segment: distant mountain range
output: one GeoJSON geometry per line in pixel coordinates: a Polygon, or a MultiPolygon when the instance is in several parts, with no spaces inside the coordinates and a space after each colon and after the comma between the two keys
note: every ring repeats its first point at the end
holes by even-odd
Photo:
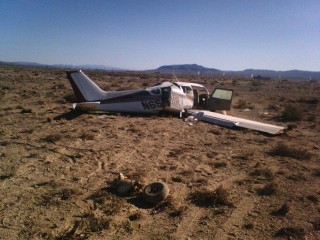
{"type": "Polygon", "coordinates": [[[259,78],[286,79],[293,79],[320,80],[320,72],[310,71],[293,70],[285,71],[264,70],[254,69],[248,69],[241,71],[224,71],[213,68],[208,68],[195,64],[183,64],[181,65],[170,65],[162,66],[156,69],[152,70],[148,70],[149,72],[172,73],[178,74],[211,75],[216,75],[235,76],[250,77],[254,76],[255,78],[259,78]]]}
{"type": "MultiPolygon", "coordinates": [[[[149,70],[145,70],[145,72],[152,72],[167,73],[182,74],[205,75],[213,75],[247,77],[254,77],[257,79],[269,78],[276,79],[287,79],[316,80],[320,80],[320,71],[304,71],[300,70],[278,71],[270,70],[248,69],[241,71],[225,71],[213,68],[204,67],[200,65],[194,64],[182,64],[178,65],[168,65],[162,66],[156,69],[149,70]]],[[[54,64],[52,65],[36,63],[37,62],[8,62],[0,61],[0,64],[11,64],[29,66],[41,66],[45,67],[66,68],[72,68],[88,70],[94,69],[109,70],[122,71],[126,71],[129,69],[124,69],[101,65],[92,65],[88,64],[84,65],[54,64]]]]}
{"type": "Polygon", "coordinates": [[[127,70],[125,69],[118,68],[114,67],[111,67],[103,65],[92,65],[88,64],[82,65],[61,64],[51,64],[53,65],[48,64],[44,64],[33,62],[25,62],[21,61],[15,62],[10,62],[0,61],[0,63],[5,64],[10,64],[26,66],[34,66],[45,67],[64,68],[68,68],[85,69],[90,70],[94,69],[105,70],[127,70]]]}

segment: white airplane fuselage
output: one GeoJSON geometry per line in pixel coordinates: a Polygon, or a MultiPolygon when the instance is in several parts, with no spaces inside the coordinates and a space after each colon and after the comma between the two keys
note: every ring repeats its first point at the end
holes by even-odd
{"type": "MultiPolygon", "coordinates": [[[[78,102],[73,105],[74,109],[96,111],[120,112],[133,113],[157,113],[161,111],[179,112],[190,109],[194,106],[194,95],[192,89],[192,84],[179,82],[175,83],[167,82],[149,88],[136,90],[116,91],[108,92],[101,89],[80,70],[78,71],[66,72],[77,98],[78,102]]],[[[203,87],[207,93],[207,90],[202,85],[196,84],[197,87],[203,87]]]]}

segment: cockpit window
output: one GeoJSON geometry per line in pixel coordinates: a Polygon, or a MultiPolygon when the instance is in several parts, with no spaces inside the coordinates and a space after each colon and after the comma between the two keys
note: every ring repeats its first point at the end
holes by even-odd
{"type": "Polygon", "coordinates": [[[158,95],[160,94],[160,89],[158,88],[151,90],[151,93],[158,95]]]}
{"type": "Polygon", "coordinates": [[[192,91],[192,88],[189,86],[182,86],[183,92],[188,94],[188,93],[192,91]]]}

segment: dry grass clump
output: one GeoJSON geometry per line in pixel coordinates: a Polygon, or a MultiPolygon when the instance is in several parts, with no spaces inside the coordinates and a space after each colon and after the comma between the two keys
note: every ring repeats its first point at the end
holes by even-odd
{"type": "Polygon", "coordinates": [[[95,138],[95,134],[88,132],[84,132],[81,134],[81,138],[84,140],[94,140],[95,138]]]}
{"type": "Polygon", "coordinates": [[[320,219],[312,223],[314,230],[319,231],[320,231],[320,219]]]}
{"type": "Polygon", "coordinates": [[[298,101],[298,102],[303,103],[309,104],[316,105],[319,103],[319,99],[315,98],[300,98],[298,101]]]}
{"type": "Polygon", "coordinates": [[[320,177],[320,168],[316,169],[315,169],[313,173],[314,176],[319,177],[320,177]]]}
{"type": "Polygon", "coordinates": [[[289,207],[287,203],[286,203],[284,204],[280,207],[280,208],[276,210],[271,212],[271,215],[276,216],[285,216],[289,211],[289,207]]]}
{"type": "Polygon", "coordinates": [[[70,240],[77,239],[81,240],[88,239],[90,235],[91,234],[95,232],[100,232],[100,231],[108,229],[110,226],[110,220],[108,219],[104,216],[98,216],[91,211],[91,212],[83,214],[79,217],[82,219],[75,221],[75,222],[72,227],[58,234],[55,238],[55,240],[70,240]]]}
{"type": "Polygon", "coordinates": [[[273,179],[274,177],[274,173],[272,172],[273,171],[267,168],[262,168],[260,169],[256,169],[248,174],[251,176],[260,176],[264,177],[268,179],[273,179]]]}
{"type": "Polygon", "coordinates": [[[263,196],[269,196],[275,194],[277,190],[277,185],[273,182],[266,184],[265,186],[257,190],[258,195],[263,196]]]}
{"type": "Polygon", "coordinates": [[[220,168],[228,166],[226,165],[228,164],[224,161],[217,161],[219,162],[214,162],[213,165],[214,168],[220,168]]]}
{"type": "Polygon", "coordinates": [[[165,200],[157,204],[153,209],[152,214],[157,214],[157,213],[165,211],[166,209],[173,210],[175,209],[175,205],[176,205],[172,196],[168,196],[165,200]]]}
{"type": "Polygon", "coordinates": [[[190,193],[188,199],[195,205],[201,207],[205,207],[226,206],[230,206],[234,205],[229,201],[229,193],[221,186],[219,186],[216,190],[212,191],[204,189],[200,190],[190,193]]]}
{"type": "Polygon", "coordinates": [[[235,105],[234,107],[240,109],[245,109],[250,108],[248,109],[253,109],[253,106],[245,101],[245,100],[240,99],[235,105]]]}
{"type": "Polygon", "coordinates": [[[76,191],[72,189],[68,188],[64,188],[62,189],[58,191],[57,191],[56,195],[62,200],[66,200],[70,199],[72,195],[76,193],[76,191]]]}
{"type": "Polygon", "coordinates": [[[141,220],[143,216],[141,212],[137,212],[132,214],[127,218],[131,221],[136,221],[141,220]]]}
{"type": "MultiPolygon", "coordinates": [[[[63,188],[55,191],[52,191],[41,196],[40,205],[45,206],[54,205],[58,205],[62,202],[61,201],[69,200],[76,192],[75,190],[67,188],[63,188]]],[[[48,185],[54,185],[54,183],[48,183],[48,185]]],[[[37,184],[37,186],[42,186],[38,184],[37,184]]],[[[41,184],[45,184],[47,183],[43,183],[41,184]]]]}
{"type": "Polygon", "coordinates": [[[105,189],[100,189],[95,193],[88,197],[88,199],[93,200],[94,203],[107,215],[113,215],[117,213],[121,210],[125,203],[125,201],[124,199],[110,193],[105,189]]]}
{"type": "Polygon", "coordinates": [[[295,227],[286,227],[282,228],[275,233],[275,237],[279,237],[283,238],[292,239],[300,240],[305,239],[305,234],[306,236],[305,230],[303,228],[295,227]]]}
{"type": "Polygon", "coordinates": [[[302,110],[298,107],[293,105],[287,105],[283,111],[281,117],[283,121],[301,121],[303,118],[303,114],[302,110]]]}
{"type": "Polygon", "coordinates": [[[83,215],[80,224],[80,228],[84,229],[81,231],[88,233],[93,232],[97,232],[101,231],[105,229],[108,229],[110,224],[110,220],[106,219],[106,217],[102,216],[96,216],[93,212],[89,212],[89,213],[83,215]]]}
{"type": "Polygon", "coordinates": [[[252,81],[251,84],[253,86],[262,86],[266,84],[260,81],[252,81]]]}
{"type": "Polygon", "coordinates": [[[32,109],[28,109],[24,108],[19,112],[23,114],[28,113],[32,113],[32,109]]]}
{"type": "Polygon", "coordinates": [[[6,174],[1,174],[0,176],[0,180],[5,180],[10,178],[14,176],[14,174],[12,173],[4,173],[6,174]]]}
{"type": "Polygon", "coordinates": [[[169,216],[174,218],[177,217],[181,217],[186,210],[187,208],[184,206],[179,206],[181,207],[177,207],[173,208],[171,212],[169,212],[169,216]]]}
{"type": "Polygon", "coordinates": [[[73,94],[68,94],[63,97],[64,100],[68,103],[73,103],[77,102],[77,100],[76,96],[72,93],[73,94]]]}
{"type": "Polygon", "coordinates": [[[51,134],[43,138],[42,139],[42,140],[47,142],[54,143],[60,140],[62,137],[60,134],[51,134]]]}
{"type": "Polygon", "coordinates": [[[308,160],[312,157],[311,153],[304,149],[298,149],[293,147],[289,147],[289,146],[283,143],[278,143],[269,153],[269,155],[274,156],[288,157],[300,160],[308,160]]]}
{"type": "Polygon", "coordinates": [[[315,203],[319,202],[319,201],[316,195],[309,195],[305,197],[307,198],[307,199],[315,203]]]}

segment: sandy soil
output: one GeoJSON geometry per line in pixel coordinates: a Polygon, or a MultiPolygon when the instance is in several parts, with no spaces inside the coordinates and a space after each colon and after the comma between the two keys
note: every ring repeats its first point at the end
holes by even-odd
{"type": "MultiPolygon", "coordinates": [[[[248,130],[233,130],[200,122],[191,126],[182,119],[172,116],[139,116],[99,113],[78,114],[70,111],[73,98],[73,93],[63,69],[17,67],[2,65],[0,69],[0,210],[0,239],[247,239],[320,239],[320,149],[320,115],[320,83],[312,83],[305,81],[253,81],[249,79],[218,77],[180,76],[178,80],[202,83],[212,90],[216,85],[234,89],[236,94],[230,114],[237,116],[285,126],[289,125],[290,130],[283,135],[272,137],[248,130]],[[159,180],[166,182],[170,189],[170,198],[155,206],[145,203],[138,190],[127,196],[117,196],[110,187],[110,183],[120,172],[144,185],[159,180]],[[294,106],[292,112],[303,117],[301,121],[283,122],[280,117],[288,105],[294,106]]],[[[173,78],[165,75],[141,73],[121,73],[101,71],[86,71],[87,75],[96,81],[104,90],[119,90],[144,87],[173,78]]]]}

